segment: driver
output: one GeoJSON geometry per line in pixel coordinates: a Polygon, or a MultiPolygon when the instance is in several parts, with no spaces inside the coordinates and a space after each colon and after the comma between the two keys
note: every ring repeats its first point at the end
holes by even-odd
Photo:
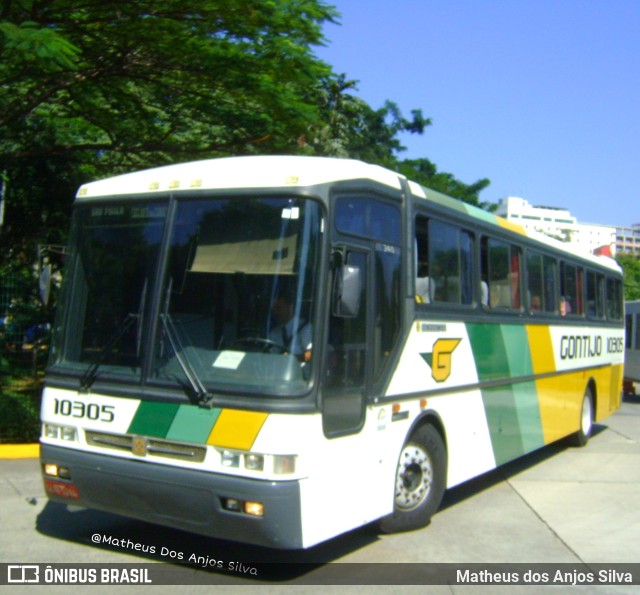
{"type": "Polygon", "coordinates": [[[311,360],[312,346],[312,328],[310,323],[303,319],[294,317],[293,300],[286,294],[282,294],[274,299],[272,306],[272,313],[277,324],[269,333],[269,339],[275,343],[283,347],[285,351],[293,354],[302,362],[307,362],[311,360]]]}

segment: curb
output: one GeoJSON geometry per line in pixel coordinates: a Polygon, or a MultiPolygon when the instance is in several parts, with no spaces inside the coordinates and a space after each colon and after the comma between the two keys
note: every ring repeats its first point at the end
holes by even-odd
{"type": "Polygon", "coordinates": [[[0,446],[0,460],[5,459],[17,459],[38,458],[40,450],[39,448],[39,444],[5,444],[0,446]]]}

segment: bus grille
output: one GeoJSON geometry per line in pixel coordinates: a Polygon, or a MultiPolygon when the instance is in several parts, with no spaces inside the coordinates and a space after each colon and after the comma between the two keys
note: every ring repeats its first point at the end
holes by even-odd
{"type": "Polygon", "coordinates": [[[206,453],[206,447],[173,442],[161,439],[141,437],[129,435],[119,435],[90,431],[86,431],[86,440],[89,445],[118,450],[132,452],[137,455],[142,456],[150,455],[167,458],[196,462],[200,462],[204,461],[206,453]],[[134,448],[135,442],[143,439],[145,448],[144,454],[134,448]]]}

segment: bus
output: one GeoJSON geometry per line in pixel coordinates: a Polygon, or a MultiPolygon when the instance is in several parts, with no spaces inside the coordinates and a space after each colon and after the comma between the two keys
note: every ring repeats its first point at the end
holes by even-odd
{"type": "Polygon", "coordinates": [[[619,408],[623,376],[624,326],[621,271],[612,259],[579,253],[550,238],[530,236],[522,227],[421,186],[392,171],[351,159],[248,155],[165,166],[82,185],[76,197],[67,260],[41,408],[41,461],[45,491],[52,501],[104,511],[217,538],[282,549],[304,549],[374,521],[383,533],[425,527],[440,505],[444,491],[562,438],[585,445],[595,424],[619,408]]]}
{"type": "Polygon", "coordinates": [[[640,300],[630,301],[625,303],[625,353],[624,376],[624,394],[634,395],[636,392],[635,384],[640,382],[640,300]]]}

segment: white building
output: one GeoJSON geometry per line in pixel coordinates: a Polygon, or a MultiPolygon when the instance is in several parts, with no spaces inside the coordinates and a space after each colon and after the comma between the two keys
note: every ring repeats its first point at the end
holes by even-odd
{"type": "Polygon", "coordinates": [[[637,223],[630,227],[617,227],[616,231],[617,233],[616,243],[618,252],[635,256],[640,256],[640,223],[637,223]]]}
{"type": "Polygon", "coordinates": [[[522,226],[526,229],[542,233],[555,238],[575,245],[580,250],[591,252],[610,250],[610,255],[615,256],[616,232],[616,227],[594,224],[578,223],[576,218],[566,209],[546,206],[533,206],[526,199],[515,197],[507,197],[499,201],[496,214],[522,226]]]}

